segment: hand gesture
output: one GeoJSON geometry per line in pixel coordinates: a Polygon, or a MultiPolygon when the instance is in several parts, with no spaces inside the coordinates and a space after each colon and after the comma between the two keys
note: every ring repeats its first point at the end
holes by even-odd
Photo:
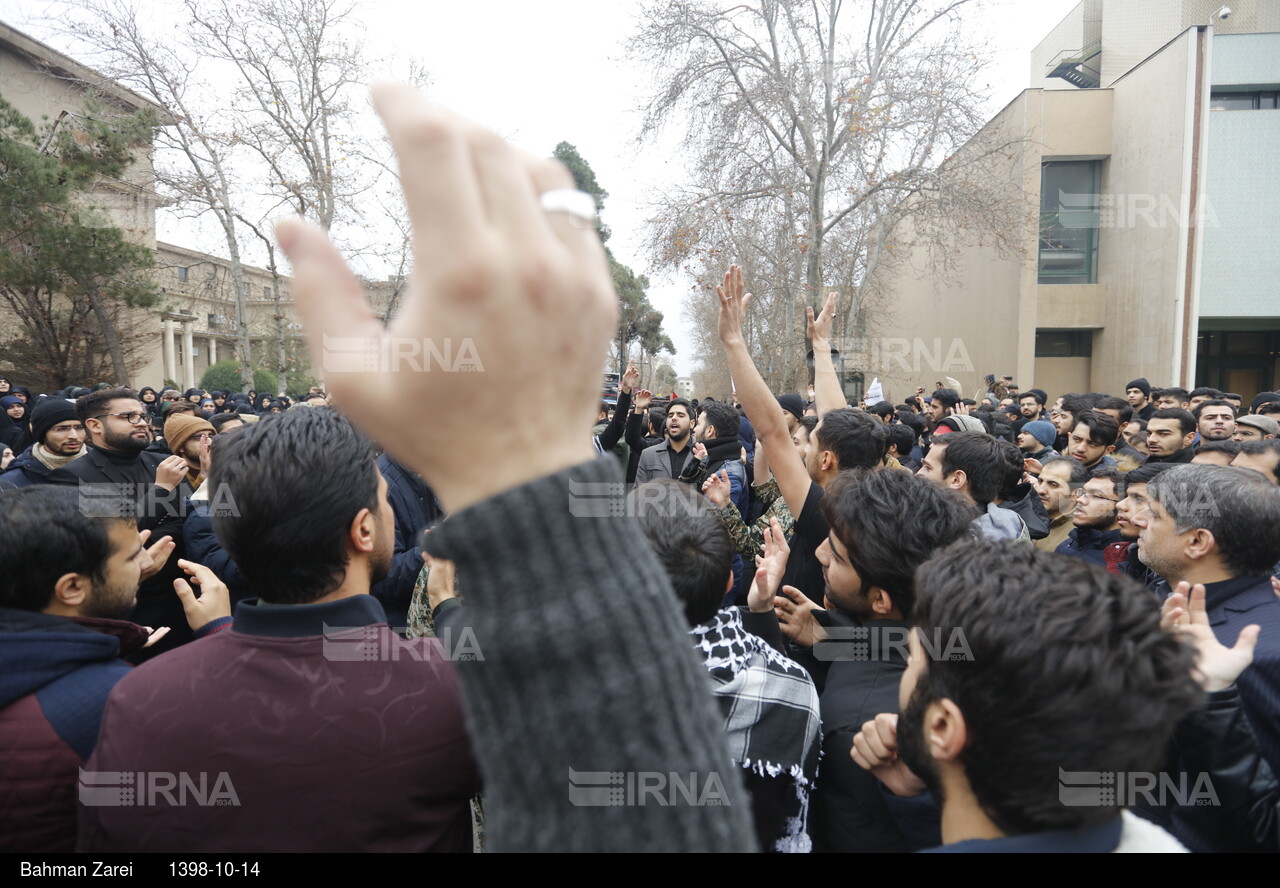
{"type": "Polygon", "coordinates": [[[140,582],[143,582],[159,573],[163,568],[176,546],[175,541],[169,536],[162,537],[148,548],[146,544],[152,531],[149,529],[139,532],[140,543],[145,547],[144,560],[140,576],[140,582]]]}
{"type": "Polygon", "coordinates": [[[635,393],[634,407],[641,410],[648,409],[651,403],[653,395],[652,392],[646,389],[641,389],[635,393]]]}
{"type": "Polygon", "coordinates": [[[1192,585],[1181,581],[1162,606],[1161,626],[1165,631],[1183,638],[1195,647],[1197,654],[1195,677],[1206,691],[1220,690],[1231,686],[1237,678],[1252,662],[1260,630],[1259,625],[1250,625],[1241,630],[1234,647],[1228,648],[1219,642],[1210,625],[1205,605],[1205,587],[1201,584],[1192,585]]]}
{"type": "Polygon", "coordinates": [[[623,374],[620,384],[620,389],[622,393],[630,394],[639,380],[640,375],[638,369],[633,365],[628,367],[627,371],[623,374]]]}
{"type": "Polygon", "coordinates": [[[828,294],[826,301],[819,315],[815,318],[814,311],[811,306],[806,306],[807,328],[807,336],[814,344],[815,352],[819,343],[829,343],[832,326],[836,308],[837,294],[833,292],[828,294]]]}
{"type": "Polygon", "coordinates": [[[216,619],[231,615],[230,594],[226,585],[206,566],[180,558],[178,564],[199,587],[200,593],[198,597],[185,579],[177,577],[174,581],[174,588],[182,604],[188,625],[194,631],[216,619]]]}
{"type": "Polygon", "coordinates": [[[854,762],[864,769],[869,771],[896,796],[907,797],[919,795],[928,789],[924,783],[902,763],[897,754],[897,714],[881,713],[874,720],[866,721],[859,733],[855,735],[851,755],[854,762]]]}
{"type": "Polygon", "coordinates": [[[970,415],[970,406],[962,401],[959,401],[952,410],[952,413],[958,415],[970,415]]]}
{"type": "Polygon", "coordinates": [[[731,487],[726,470],[722,470],[717,474],[712,474],[707,478],[702,487],[702,492],[716,507],[723,507],[729,504],[731,487]]]}
{"type": "Polygon", "coordinates": [[[172,490],[179,485],[186,475],[188,466],[186,460],[180,456],[172,455],[163,460],[156,468],[155,484],[166,490],[172,490]]]}
{"type": "Polygon", "coordinates": [[[1039,460],[1028,457],[1024,459],[1024,472],[1031,475],[1037,476],[1041,473],[1043,466],[1039,460]]]}
{"type": "Polygon", "coordinates": [[[165,626],[153,629],[150,627],[143,627],[148,631],[149,635],[143,647],[148,648],[156,644],[170,632],[170,627],[165,626]]]}
{"type": "Polygon", "coordinates": [[[400,181],[413,230],[414,272],[400,312],[386,326],[372,310],[361,285],[322,230],[297,219],[279,223],[275,233],[294,270],[293,292],[316,366],[322,370],[331,393],[357,425],[429,484],[451,514],[506,490],[593,459],[589,429],[600,400],[600,358],[617,327],[618,306],[603,249],[593,224],[567,211],[543,208],[539,195],[573,187],[573,178],[561,163],[520,153],[489,130],[431,104],[412,87],[382,84],[372,93],[399,162],[400,181]],[[565,410],[510,411],[510,380],[517,379],[526,391],[557,391],[565,410]],[[481,430],[472,417],[502,414],[504,422],[481,430]],[[453,354],[453,368],[441,368],[434,354],[453,354]]]}
{"type": "Polygon", "coordinates": [[[707,454],[707,449],[703,443],[699,442],[694,445],[692,451],[693,456],[700,461],[706,458],[707,454]]]}
{"type": "Polygon", "coordinates": [[[786,637],[796,644],[806,647],[811,647],[828,636],[825,631],[814,618],[814,611],[824,610],[793,586],[783,586],[780,595],[774,598],[775,610],[778,617],[781,630],[786,637]]]}
{"type": "Polygon", "coordinates": [[[426,587],[429,605],[433,610],[444,600],[456,597],[456,564],[450,560],[434,557],[429,559],[429,570],[426,587]]]}
{"type": "Polygon", "coordinates": [[[764,541],[764,555],[755,557],[757,570],[751,587],[748,594],[748,607],[751,612],[763,613],[773,609],[778,588],[785,570],[789,554],[789,548],[777,518],[773,517],[763,535],[764,541]]]}
{"type": "Polygon", "coordinates": [[[716,288],[720,306],[718,325],[718,333],[722,343],[726,345],[735,344],[742,339],[742,328],[747,307],[751,299],[751,294],[745,292],[741,268],[732,264],[725,273],[723,283],[716,288]]]}

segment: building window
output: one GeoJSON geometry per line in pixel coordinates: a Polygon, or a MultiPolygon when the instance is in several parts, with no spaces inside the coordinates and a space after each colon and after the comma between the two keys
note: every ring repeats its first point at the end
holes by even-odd
{"type": "Polygon", "coordinates": [[[272,292],[271,287],[265,286],[263,288],[263,296],[265,300],[272,300],[272,292]]]}
{"type": "Polygon", "coordinates": [[[179,283],[186,283],[188,279],[188,267],[177,267],[177,279],[179,283]]]}
{"type": "Polygon", "coordinates": [[[1045,358],[1092,357],[1093,330],[1037,330],[1035,341],[1035,358],[1045,358]]]}
{"type": "Polygon", "coordinates": [[[1076,284],[1091,284],[1096,282],[1100,195],[1099,191],[1100,161],[1048,162],[1042,168],[1041,210],[1038,281],[1043,284],[1065,283],[1076,284]]]}
{"type": "Polygon", "coordinates": [[[1272,90],[1249,92],[1211,92],[1210,109],[1214,111],[1264,110],[1277,110],[1277,99],[1280,92],[1272,90]]]}

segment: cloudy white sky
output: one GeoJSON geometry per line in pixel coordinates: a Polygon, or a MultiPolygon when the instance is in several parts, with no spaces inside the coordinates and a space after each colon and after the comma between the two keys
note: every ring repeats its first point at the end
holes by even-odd
{"type": "MultiPolygon", "coordinates": [[[[363,0],[355,6],[370,59],[415,58],[431,73],[431,97],[492,127],[526,149],[547,155],[562,139],[576,145],[610,195],[604,217],[614,233],[610,244],[618,259],[651,278],[650,299],[666,316],[666,328],[679,350],[673,364],[682,375],[694,369],[681,306],[689,281],[652,273],[641,249],[641,227],[654,194],[681,177],[681,159],[670,149],[636,147],[634,140],[644,96],[651,85],[649,72],[628,58],[622,45],[635,26],[639,3],[634,0],[499,0],[473,4],[430,0],[412,4],[397,0],[363,0]]],[[[988,72],[991,115],[1029,85],[1029,52],[1079,0],[992,0],[972,21],[991,47],[993,61],[988,72]]],[[[0,18],[59,49],[70,49],[40,18],[50,7],[31,0],[2,0],[0,18]]],[[[144,3],[159,28],[183,27],[176,0],[144,3]]],[[[160,239],[217,252],[217,244],[197,244],[173,223],[160,221],[160,239]]]]}

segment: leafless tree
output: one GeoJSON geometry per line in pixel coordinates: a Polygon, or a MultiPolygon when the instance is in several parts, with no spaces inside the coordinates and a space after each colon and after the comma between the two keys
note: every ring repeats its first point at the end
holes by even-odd
{"type": "MultiPolygon", "coordinates": [[[[977,80],[986,58],[962,26],[961,11],[978,0],[765,0],[728,8],[703,0],[665,0],[647,5],[628,48],[657,71],[658,86],[646,109],[640,140],[649,141],[670,123],[682,127],[684,147],[691,159],[688,182],[658,200],[651,221],[651,248],[658,262],[691,274],[705,291],[690,302],[688,315],[700,336],[698,358],[716,357],[714,302],[705,292],[731,260],[743,265],[762,310],[753,312],[751,347],[767,380],[782,390],[799,390],[806,376],[803,305],[818,303],[823,290],[838,289],[845,295],[837,333],[845,337],[867,336],[889,298],[876,288],[876,276],[910,245],[963,229],[1002,247],[1013,242],[1018,203],[1009,189],[992,189],[981,174],[990,159],[1017,150],[1017,144],[981,134],[985,96],[977,80]]],[[[945,273],[949,251],[939,251],[940,273],[945,273]]]]}

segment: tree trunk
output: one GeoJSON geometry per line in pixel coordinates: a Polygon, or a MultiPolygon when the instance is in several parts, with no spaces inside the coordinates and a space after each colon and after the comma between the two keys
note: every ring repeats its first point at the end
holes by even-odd
{"type": "Polygon", "coordinates": [[[131,382],[127,365],[125,361],[118,333],[102,298],[99,285],[92,285],[88,291],[88,298],[99,323],[103,337],[111,358],[117,385],[129,386],[131,382]]]}

